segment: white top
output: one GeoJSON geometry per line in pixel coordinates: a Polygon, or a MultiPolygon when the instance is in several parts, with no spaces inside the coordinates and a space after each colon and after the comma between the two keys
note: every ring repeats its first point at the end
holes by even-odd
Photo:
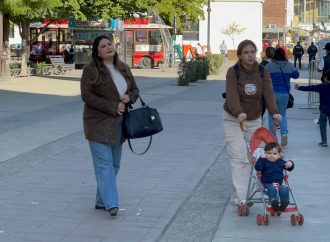
{"type": "Polygon", "coordinates": [[[121,96],[125,94],[127,90],[127,84],[123,76],[119,71],[118,69],[114,68],[114,65],[112,64],[106,64],[106,66],[110,72],[113,80],[117,88],[119,95],[121,96]]]}

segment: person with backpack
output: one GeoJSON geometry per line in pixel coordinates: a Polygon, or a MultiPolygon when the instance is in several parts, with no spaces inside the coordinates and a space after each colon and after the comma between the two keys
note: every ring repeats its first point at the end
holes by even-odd
{"type": "MultiPolygon", "coordinates": [[[[294,60],[294,67],[296,67],[296,63],[298,59],[299,66],[299,69],[301,69],[301,59],[304,54],[304,50],[302,46],[301,45],[301,41],[299,41],[298,40],[297,45],[295,45],[293,50],[294,60]]],[[[287,57],[286,59],[288,59],[287,57]]]]}
{"type": "Polygon", "coordinates": [[[253,41],[249,40],[244,40],[238,46],[237,50],[238,62],[233,66],[228,69],[226,76],[226,99],[223,108],[223,126],[224,130],[226,147],[229,154],[232,171],[232,177],[237,197],[239,209],[246,207],[246,198],[251,167],[246,151],[246,144],[242,134],[241,125],[242,123],[247,136],[250,140],[255,130],[262,126],[261,115],[263,102],[265,102],[267,109],[273,118],[277,123],[282,119],[277,109],[275,98],[269,73],[256,60],[257,47],[253,41]],[[236,77],[237,70],[239,70],[239,78],[236,77]],[[260,73],[261,67],[263,72],[262,78],[260,73]]]}

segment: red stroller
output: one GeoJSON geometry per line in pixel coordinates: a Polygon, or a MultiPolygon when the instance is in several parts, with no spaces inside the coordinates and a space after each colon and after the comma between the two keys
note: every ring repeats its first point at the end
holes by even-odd
{"type": "Polygon", "coordinates": [[[258,214],[256,218],[256,223],[259,225],[263,224],[268,225],[269,223],[268,213],[272,216],[276,215],[279,216],[283,213],[293,213],[290,218],[291,225],[296,225],[297,223],[301,226],[304,222],[304,216],[299,212],[296,200],[293,194],[288,181],[288,175],[285,171],[283,184],[285,184],[288,188],[291,199],[289,200],[291,201],[287,208],[283,211],[274,211],[271,205],[267,195],[267,191],[265,190],[261,181],[261,173],[255,172],[254,167],[256,160],[252,154],[256,149],[261,147],[262,144],[266,144],[270,142],[274,142],[278,143],[278,141],[269,130],[263,127],[257,129],[254,133],[249,143],[243,125],[241,125],[241,129],[244,137],[249,155],[249,159],[252,165],[251,170],[247,194],[247,198],[246,205],[242,206],[238,206],[238,212],[237,210],[239,216],[249,216],[249,208],[255,203],[262,203],[264,208],[264,215],[258,214]],[[260,193],[260,197],[255,196],[260,193]]]}

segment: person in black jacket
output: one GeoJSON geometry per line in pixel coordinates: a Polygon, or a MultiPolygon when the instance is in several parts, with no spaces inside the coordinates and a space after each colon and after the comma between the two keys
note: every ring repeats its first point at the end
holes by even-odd
{"type": "Polygon", "coordinates": [[[318,66],[318,70],[323,72],[322,73],[321,81],[322,83],[324,82],[324,78],[325,74],[330,68],[330,42],[329,42],[325,44],[324,50],[326,50],[326,56],[322,57],[320,62],[318,66]]]}
{"type": "Polygon", "coordinates": [[[271,142],[265,145],[264,151],[265,153],[265,158],[260,157],[257,161],[255,165],[255,170],[261,172],[261,181],[263,185],[267,190],[269,198],[272,208],[276,211],[284,211],[289,203],[289,191],[287,186],[282,184],[284,178],[283,169],[290,171],[294,170],[294,163],[290,160],[286,161],[282,159],[282,149],[277,142],[271,142]]]}
{"type": "Polygon", "coordinates": [[[315,60],[316,55],[318,51],[317,47],[314,44],[314,42],[311,42],[311,45],[308,47],[307,52],[309,56],[309,67],[311,67],[311,61],[314,60],[315,60]]]}
{"type": "Polygon", "coordinates": [[[299,69],[301,69],[301,59],[304,54],[304,50],[300,43],[302,42],[298,40],[297,45],[295,45],[293,50],[294,60],[294,67],[296,67],[296,63],[298,59],[299,66],[299,69]]]}

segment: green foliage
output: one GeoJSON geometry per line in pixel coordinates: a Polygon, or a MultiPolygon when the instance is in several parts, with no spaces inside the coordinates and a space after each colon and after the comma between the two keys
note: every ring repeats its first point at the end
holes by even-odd
{"type": "Polygon", "coordinates": [[[21,69],[21,63],[15,62],[11,63],[10,64],[10,69],[21,69]]]}
{"type": "Polygon", "coordinates": [[[206,58],[207,58],[208,74],[213,75],[215,75],[219,73],[219,70],[224,61],[224,56],[220,54],[208,54],[206,58]]]}
{"type": "MultiPolygon", "coordinates": [[[[196,23],[201,16],[204,20],[204,12],[203,7],[207,5],[208,1],[206,0],[160,0],[156,2],[155,7],[156,11],[164,21],[167,25],[174,26],[174,13],[177,15],[176,22],[178,33],[182,33],[182,25],[187,21],[191,21],[196,23]]],[[[145,0],[140,0],[143,1],[145,0]]]]}
{"type": "Polygon", "coordinates": [[[34,69],[33,73],[38,76],[43,76],[45,71],[48,67],[46,63],[47,62],[38,62],[36,63],[32,63],[30,64],[30,68],[33,68],[34,69]]]}
{"type": "Polygon", "coordinates": [[[245,28],[240,28],[240,26],[235,22],[232,23],[223,30],[222,29],[222,33],[228,35],[232,41],[234,49],[236,49],[235,42],[235,38],[244,31],[247,29],[245,28]]]}
{"type": "Polygon", "coordinates": [[[207,58],[205,57],[199,57],[194,60],[189,61],[185,61],[179,65],[178,76],[179,74],[178,81],[178,85],[183,86],[188,86],[190,82],[194,82],[198,80],[206,80],[209,71],[207,58]]]}

